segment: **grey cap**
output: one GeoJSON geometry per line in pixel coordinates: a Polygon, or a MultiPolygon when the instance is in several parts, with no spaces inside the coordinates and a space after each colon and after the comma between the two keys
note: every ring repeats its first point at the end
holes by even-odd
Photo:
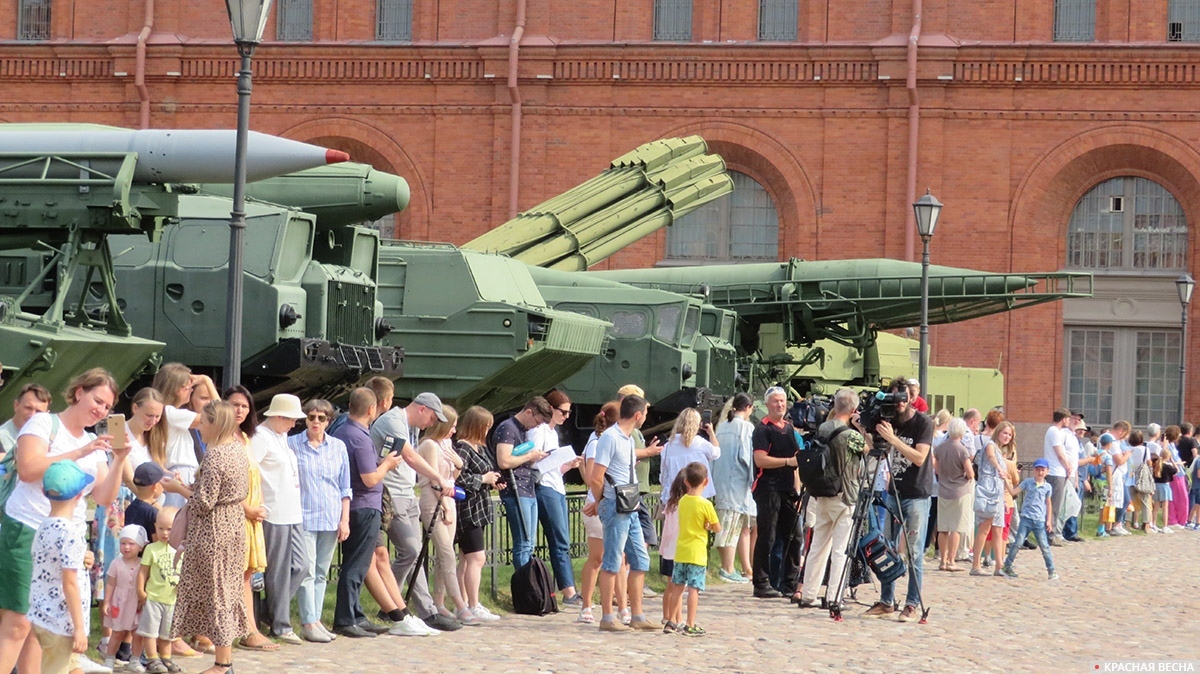
{"type": "Polygon", "coordinates": [[[434,411],[436,416],[439,421],[445,423],[447,419],[444,414],[441,400],[437,395],[431,392],[422,392],[413,399],[414,403],[425,406],[434,411]]]}

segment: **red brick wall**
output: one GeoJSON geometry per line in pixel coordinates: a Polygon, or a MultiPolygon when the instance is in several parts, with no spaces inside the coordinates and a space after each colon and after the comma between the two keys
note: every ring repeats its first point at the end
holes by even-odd
{"type": "MultiPolygon", "coordinates": [[[[778,206],[782,256],[821,259],[905,256],[906,222],[913,196],[907,193],[908,96],[904,88],[905,43],[911,23],[911,0],[813,0],[800,2],[800,45],[757,45],[757,2],[698,0],[693,45],[653,45],[652,2],[628,0],[530,0],[519,73],[523,104],[518,206],[525,209],[599,173],[610,159],[649,139],[700,133],[729,165],[761,182],[778,206]]],[[[1164,44],[1166,0],[1132,3],[1098,0],[1097,44],[1050,44],[1053,3],[1043,0],[924,0],[924,40],[921,52],[918,192],[928,186],[946,205],[932,248],[933,263],[997,271],[1054,271],[1064,266],[1066,222],[1074,202],[1100,178],[1127,173],[1149,177],[1172,189],[1192,222],[1200,221],[1200,130],[1194,102],[1200,79],[1195,45],[1164,44]]],[[[412,206],[398,219],[400,237],[464,242],[509,218],[512,111],[507,83],[508,41],[516,19],[516,0],[414,0],[414,45],[374,45],[373,1],[315,0],[314,45],[267,43],[257,51],[251,128],[345,149],[356,158],[404,176],[412,187],[412,206]]],[[[133,37],[142,26],[142,2],[60,0],[55,6],[55,40],[47,44],[8,44],[0,59],[5,85],[0,121],[91,121],[134,127],[138,123],[133,37]]],[[[153,127],[233,127],[236,58],[222,6],[179,0],[158,0],[146,71],[153,127]]],[[[931,330],[934,364],[1004,368],[1013,418],[1040,422],[1062,398],[1061,306],[1053,304],[931,330]]],[[[646,266],[659,261],[666,242],[662,231],[622,251],[603,266],[646,266]]],[[[13,17],[0,12],[0,31],[16,32],[13,17]]],[[[274,37],[274,11],[265,36],[274,37]]]]}

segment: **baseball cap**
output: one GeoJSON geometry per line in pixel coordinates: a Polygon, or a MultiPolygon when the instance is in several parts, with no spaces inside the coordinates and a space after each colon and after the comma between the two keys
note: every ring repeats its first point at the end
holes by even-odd
{"type": "Polygon", "coordinates": [[[1049,464],[1047,460],[1043,458],[1035,460],[1033,467],[1036,468],[1049,468],[1049,464]]]}
{"type": "Polygon", "coordinates": [[[1105,433],[1100,436],[1099,442],[1101,446],[1109,445],[1115,442],[1115,437],[1109,433],[1105,433]]]}
{"type": "Polygon", "coordinates": [[[617,392],[618,396],[624,396],[635,395],[641,397],[646,397],[643,388],[635,384],[628,384],[619,388],[617,392]]]}
{"type": "Polygon", "coordinates": [[[166,475],[166,471],[156,463],[149,461],[138,465],[134,472],[133,479],[134,486],[144,487],[153,485],[161,481],[166,475]]]}
{"type": "Polygon", "coordinates": [[[119,535],[118,540],[123,540],[127,539],[132,541],[141,547],[145,547],[147,540],[147,532],[141,525],[133,524],[129,524],[122,528],[119,535]]]}
{"type": "Polygon", "coordinates": [[[447,419],[444,414],[441,400],[437,395],[431,392],[422,392],[413,399],[414,403],[425,406],[434,411],[436,416],[439,421],[445,423],[447,419]]]}
{"type": "Polygon", "coordinates": [[[85,488],[93,483],[95,478],[81,469],[75,461],[63,460],[51,464],[46,470],[43,476],[43,492],[48,499],[58,501],[68,501],[82,493],[85,488]]]}

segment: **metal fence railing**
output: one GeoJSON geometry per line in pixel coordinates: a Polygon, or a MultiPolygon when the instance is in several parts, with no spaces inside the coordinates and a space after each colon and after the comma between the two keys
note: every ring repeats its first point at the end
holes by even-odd
{"type": "MultiPolygon", "coordinates": [[[[497,497],[493,497],[492,503],[495,514],[494,522],[485,529],[484,536],[486,557],[484,566],[491,581],[491,592],[494,600],[498,589],[500,567],[512,564],[512,538],[503,502],[497,497]]],[[[575,492],[566,495],[570,539],[570,554],[573,559],[585,558],[589,553],[582,511],[586,498],[585,492],[575,492]]],[[[534,554],[544,560],[549,560],[549,550],[544,533],[539,526],[535,542],[534,554]]],[[[652,512],[660,499],[659,493],[643,493],[643,502],[652,512]]],[[[331,580],[337,576],[341,562],[340,546],[336,550],[329,574],[331,580]]],[[[655,522],[656,530],[661,530],[661,522],[655,522]]],[[[389,540],[389,549],[394,560],[394,553],[389,540]]],[[[398,582],[403,583],[405,579],[397,578],[398,582]]]]}

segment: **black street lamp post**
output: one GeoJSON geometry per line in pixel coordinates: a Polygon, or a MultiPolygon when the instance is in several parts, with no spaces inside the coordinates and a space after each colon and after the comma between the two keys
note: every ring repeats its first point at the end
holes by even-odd
{"type": "Polygon", "coordinates": [[[247,142],[251,87],[251,58],[256,47],[261,41],[271,4],[270,0],[226,0],[234,39],[240,58],[240,68],[237,87],[238,97],[234,181],[230,227],[230,241],[228,267],[228,289],[226,337],[227,350],[223,381],[225,387],[240,384],[243,295],[243,262],[242,257],[245,226],[245,199],[247,142]]]}
{"type": "Polygon", "coordinates": [[[1188,348],[1188,333],[1187,329],[1188,309],[1195,284],[1194,280],[1189,274],[1185,274],[1176,280],[1178,295],[1181,306],[1181,347],[1179,377],[1179,412],[1178,423],[1183,423],[1185,419],[1186,367],[1188,348]]]}
{"type": "Polygon", "coordinates": [[[913,204],[918,231],[923,243],[922,273],[921,282],[921,313],[919,355],[919,380],[922,392],[929,396],[928,375],[929,346],[928,340],[929,269],[930,263],[929,245],[937,224],[943,204],[928,191],[913,204]]]}

